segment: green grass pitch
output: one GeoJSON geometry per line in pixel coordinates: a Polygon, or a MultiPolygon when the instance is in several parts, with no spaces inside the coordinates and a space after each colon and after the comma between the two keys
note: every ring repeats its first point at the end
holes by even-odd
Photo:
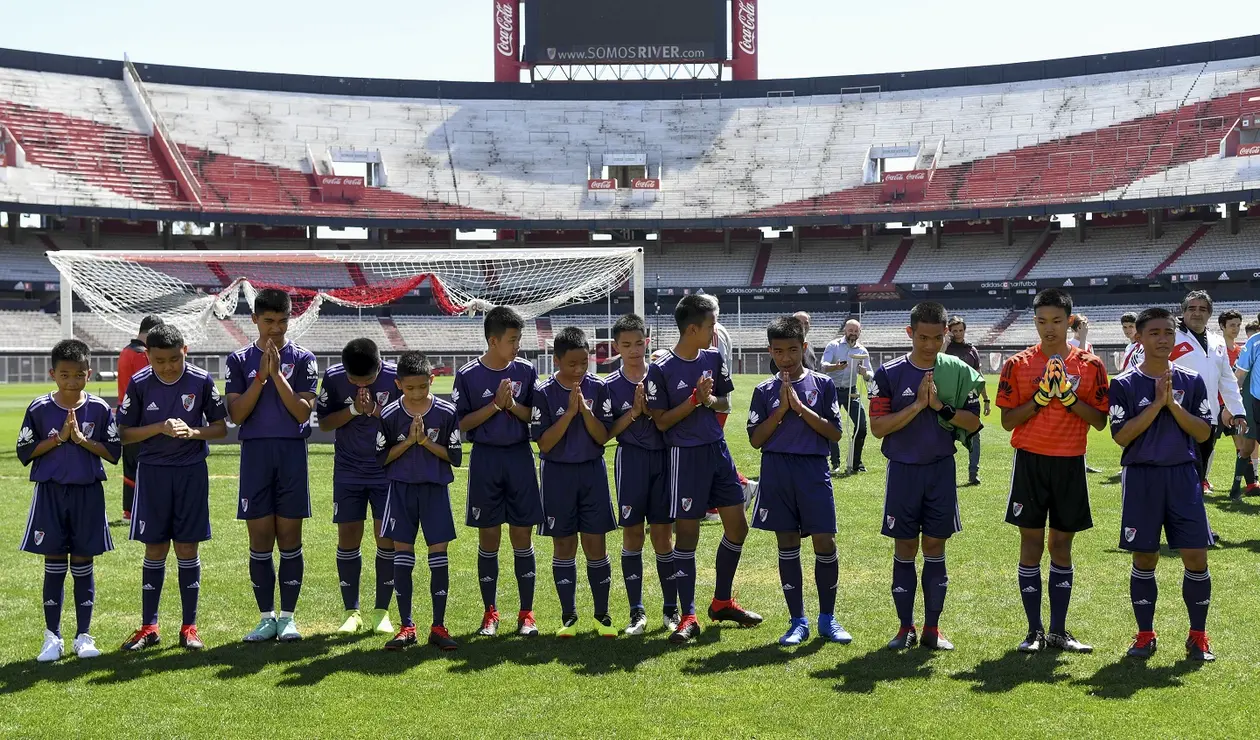
{"type": "MultiPolygon", "coordinates": [[[[380,636],[335,637],[341,607],[334,564],[335,529],[331,522],[332,447],[312,446],[310,454],[314,512],[305,532],[306,576],[297,619],[307,638],[298,644],[243,645],[239,640],[258,617],[246,574],[247,548],[244,526],[235,520],[236,448],[216,447],[210,461],[214,539],[204,546],[200,629],[208,649],[188,655],[176,647],[179,603],[172,561],[162,611],[163,645],[136,655],[121,655],[116,647],[138,624],[141,547],[115,525],[116,550],[97,559],[97,603],[93,631],[105,654],[96,660],[35,664],[42,628],[40,558],[17,552],[32,488],[13,451],[22,411],[41,386],[0,386],[0,594],[0,737],[94,736],[337,737],[428,736],[849,736],[853,737],[1120,736],[1254,736],[1250,699],[1260,660],[1260,643],[1254,638],[1260,544],[1254,515],[1260,506],[1211,497],[1208,513],[1225,542],[1209,554],[1215,589],[1209,629],[1219,662],[1201,667],[1182,659],[1187,620],[1180,596],[1181,565],[1171,552],[1161,560],[1156,628],[1163,633],[1163,650],[1146,665],[1121,658],[1134,629],[1128,597],[1129,558],[1116,549],[1119,521],[1118,449],[1103,432],[1092,436],[1088,459],[1105,474],[1090,477],[1096,527],[1075,541],[1076,589],[1068,626],[1097,649],[1093,655],[1020,655],[1013,651],[1026,627],[1015,583],[1018,533],[1002,522],[1012,455],[995,411],[983,436],[982,486],[959,491],[964,529],[947,547],[951,586],[941,627],[958,647],[952,654],[882,649],[897,627],[889,590],[892,546],[879,535],[884,468],[875,440],[867,444],[868,474],[836,481],[841,572],[837,615],[856,638],[848,647],[814,641],[790,651],[775,644],[788,619],[778,585],[774,536],[753,530],[735,584],[740,601],[768,618],[758,629],[706,628],[697,646],[670,647],[659,627],[659,595],[649,553],[643,590],[654,630],[639,638],[557,640],[558,608],[549,573],[550,543],[537,538],[539,639],[472,639],[481,611],[475,572],[476,536],[462,525],[450,551],[452,588],[448,624],[462,648],[450,655],[424,647],[386,655],[380,636]]],[[[727,438],[741,471],[755,477],[760,464],[743,430],[749,392],[757,378],[741,376],[727,438]]],[[[698,601],[708,604],[720,526],[708,526],[700,543],[698,601]]],[[[504,613],[515,611],[515,586],[505,537],[500,594],[504,613]]],[[[608,542],[615,569],[612,603],[618,624],[627,612],[618,566],[619,535],[608,542]]],[[[416,572],[416,622],[428,624],[427,573],[422,560],[416,572]]],[[[1221,442],[1214,480],[1223,489],[1232,470],[1232,445],[1221,442]]],[[[120,473],[111,468],[106,490],[112,519],[120,515],[120,473]]],[[[451,494],[460,523],[467,476],[460,470],[451,494]]],[[[817,612],[807,544],[805,560],[807,610],[817,612]]],[[[365,546],[364,595],[370,605],[372,546],[365,546]]],[[[578,603],[589,615],[589,592],[583,582],[578,603]]],[[[63,617],[72,632],[73,607],[63,617]]]]}

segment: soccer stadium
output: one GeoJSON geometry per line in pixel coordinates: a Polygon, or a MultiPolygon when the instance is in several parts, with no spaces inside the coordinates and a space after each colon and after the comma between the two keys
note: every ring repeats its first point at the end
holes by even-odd
{"type": "Polygon", "coordinates": [[[1006,64],[842,76],[767,79],[758,73],[766,0],[652,0],[599,7],[575,0],[480,0],[493,82],[312,76],[294,54],[286,72],[254,72],[0,49],[0,501],[8,507],[0,581],[0,733],[7,737],[216,736],[850,736],[1113,736],[1140,728],[1175,737],[1254,735],[1245,697],[1260,661],[1250,622],[1260,605],[1252,374],[1260,315],[1260,36],[1006,64]],[[638,476],[656,481],[670,514],[638,514],[624,492],[638,476]],[[355,479],[352,433],[361,435],[373,481],[355,479]],[[164,392],[195,421],[153,417],[164,392]],[[797,486],[793,464],[827,470],[797,486]],[[775,496],[793,500],[794,519],[778,519],[775,496]],[[171,519],[156,540],[141,517],[171,519]]]}

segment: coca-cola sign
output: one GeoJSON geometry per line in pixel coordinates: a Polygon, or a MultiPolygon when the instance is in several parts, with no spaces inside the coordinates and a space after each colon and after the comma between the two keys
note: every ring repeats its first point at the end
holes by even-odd
{"type": "Polygon", "coordinates": [[[588,190],[615,190],[617,186],[617,181],[614,179],[588,179],[588,190]]]}
{"type": "Polygon", "coordinates": [[[660,180],[652,178],[636,178],[632,180],[632,189],[637,190],[660,190],[660,180]]]}
{"type": "Polygon", "coordinates": [[[736,29],[739,35],[737,42],[740,50],[747,55],[755,55],[757,51],[757,10],[754,0],[736,0],[737,5],[736,12],[737,25],[736,29]]]}
{"type": "Polygon", "coordinates": [[[1248,144],[1246,145],[1241,145],[1238,150],[1238,156],[1251,156],[1260,155],[1260,144],[1248,144]]]}
{"type": "Polygon", "coordinates": [[[496,48],[497,53],[505,57],[516,59],[516,43],[515,0],[495,0],[495,22],[498,33],[496,48]]]}

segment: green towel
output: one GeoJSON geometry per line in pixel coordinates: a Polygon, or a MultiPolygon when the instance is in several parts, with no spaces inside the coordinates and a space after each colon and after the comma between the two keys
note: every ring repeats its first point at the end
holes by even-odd
{"type": "MultiPolygon", "coordinates": [[[[966,406],[973,394],[978,395],[985,384],[985,379],[980,373],[957,357],[942,352],[937,355],[933,373],[938,399],[943,403],[960,410],[966,406]]],[[[969,448],[976,435],[937,416],[938,424],[953,434],[956,441],[969,448]]]]}

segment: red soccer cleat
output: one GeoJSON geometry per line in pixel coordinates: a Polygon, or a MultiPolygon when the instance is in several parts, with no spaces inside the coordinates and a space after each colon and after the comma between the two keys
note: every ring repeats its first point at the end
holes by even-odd
{"type": "Polygon", "coordinates": [[[741,628],[758,626],[764,620],[761,616],[742,607],[733,599],[722,601],[714,599],[709,606],[708,613],[709,618],[714,621],[728,621],[735,622],[741,628]]]}
{"type": "Polygon", "coordinates": [[[1210,648],[1209,639],[1205,632],[1190,630],[1186,643],[1187,658],[1190,660],[1209,662],[1214,661],[1215,657],[1210,648]]]}
{"type": "Polygon", "coordinates": [[[409,646],[416,644],[417,640],[416,630],[414,626],[403,626],[395,636],[385,644],[384,649],[390,651],[395,651],[402,650],[409,646]]]}
{"type": "Polygon", "coordinates": [[[496,609],[492,607],[485,612],[483,616],[483,620],[480,627],[476,633],[479,636],[492,636],[496,635],[500,619],[499,614],[496,609]]]}
{"type": "Polygon", "coordinates": [[[533,611],[528,610],[518,612],[517,635],[528,637],[536,637],[539,633],[533,611]]]}
{"type": "Polygon", "coordinates": [[[444,626],[438,625],[433,625],[428,638],[428,644],[438,647],[441,651],[455,651],[458,647],[458,643],[452,639],[448,631],[444,626]]]}
{"type": "Polygon", "coordinates": [[[669,641],[674,644],[683,644],[691,642],[701,634],[701,628],[693,613],[684,616],[678,626],[669,636],[669,641]]]}
{"type": "Polygon", "coordinates": [[[136,631],[122,644],[121,649],[125,651],[137,651],[160,643],[160,637],[157,625],[144,625],[136,631]]]}
{"type": "Polygon", "coordinates": [[[204,644],[200,638],[197,629],[195,625],[182,625],[180,632],[180,644],[183,648],[194,651],[204,649],[204,644]]]}

